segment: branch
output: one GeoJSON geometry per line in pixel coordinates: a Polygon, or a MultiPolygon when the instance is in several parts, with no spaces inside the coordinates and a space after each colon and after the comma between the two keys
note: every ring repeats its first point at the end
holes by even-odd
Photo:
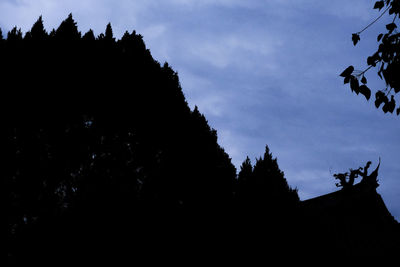
{"type": "Polygon", "coordinates": [[[370,66],[359,74],[356,76],[361,76],[362,75],[366,72],[371,68],[373,67],[371,64],[370,66]]]}
{"type": "Polygon", "coordinates": [[[395,18],[396,19],[398,14],[396,14],[392,22],[393,24],[395,22],[395,18]]]}
{"type": "Polygon", "coordinates": [[[391,6],[389,5],[377,18],[365,27],[360,31],[356,34],[360,34],[368,28],[378,20],[388,11],[391,6]]]}
{"type": "Polygon", "coordinates": [[[391,92],[393,88],[391,86],[388,91],[388,85],[385,90],[387,91],[386,96],[387,98],[391,92]]]}

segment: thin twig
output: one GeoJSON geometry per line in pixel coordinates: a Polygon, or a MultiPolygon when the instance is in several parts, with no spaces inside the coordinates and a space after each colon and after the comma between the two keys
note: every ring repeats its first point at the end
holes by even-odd
{"type": "Polygon", "coordinates": [[[393,23],[394,23],[396,18],[398,14],[396,14],[392,22],[393,23]]]}
{"type": "Polygon", "coordinates": [[[379,16],[373,21],[360,31],[356,34],[360,34],[368,28],[378,20],[388,11],[391,6],[390,5],[382,12],[383,13],[379,16]]]}
{"type": "Polygon", "coordinates": [[[368,68],[356,75],[358,77],[359,77],[369,70],[369,69],[373,67],[371,64],[368,68]]]}
{"type": "Polygon", "coordinates": [[[387,91],[386,97],[388,97],[391,92],[393,88],[391,86],[388,91],[388,85],[385,90],[387,91]]]}

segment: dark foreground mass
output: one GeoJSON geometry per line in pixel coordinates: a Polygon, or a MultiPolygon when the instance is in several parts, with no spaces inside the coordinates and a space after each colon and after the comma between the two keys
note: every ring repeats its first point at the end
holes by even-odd
{"type": "Polygon", "coordinates": [[[272,258],[284,261],[334,255],[349,257],[356,255],[394,256],[399,247],[399,228],[374,188],[340,191],[333,195],[334,200],[318,199],[300,203],[296,190],[288,185],[283,173],[267,147],[264,155],[253,166],[249,159],[244,162],[238,175],[228,155],[217,143],[217,134],[197,108],[190,110],[182,92],[177,73],[166,63],[161,65],[153,59],[141,36],[135,33],[125,33],[120,40],[115,40],[109,24],[104,34],[95,37],[92,31],[81,35],[71,15],[56,29],[47,34],[40,18],[25,36],[16,28],[9,32],[6,40],[0,39],[0,57],[5,70],[1,72],[4,122],[7,136],[5,185],[7,200],[7,251],[9,264],[14,265],[41,263],[54,265],[119,264],[186,259],[188,266],[217,257],[222,262],[247,261],[251,259],[267,262],[272,258]]]}

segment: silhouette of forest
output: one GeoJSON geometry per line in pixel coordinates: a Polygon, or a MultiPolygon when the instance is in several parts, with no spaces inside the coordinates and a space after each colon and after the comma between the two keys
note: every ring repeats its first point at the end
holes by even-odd
{"type": "MultiPolygon", "coordinates": [[[[40,17],[25,35],[15,26],[4,39],[0,33],[0,56],[3,67],[1,74],[3,84],[1,93],[7,140],[5,185],[7,202],[7,255],[9,264],[16,265],[39,263],[61,264],[130,263],[146,261],[189,258],[188,265],[216,256],[227,261],[254,259],[268,260],[279,255],[311,256],[336,254],[338,250],[349,251],[355,248],[359,252],[393,253],[399,246],[392,239],[399,236],[397,221],[387,227],[386,219],[372,224],[372,233],[367,231],[365,243],[356,245],[334,235],[347,227],[339,224],[347,218],[340,214],[321,215],[304,208],[295,189],[291,189],[267,145],[263,156],[253,164],[248,157],[237,171],[228,155],[218,143],[216,130],[212,129],[197,107],[190,109],[181,88],[178,75],[167,63],[162,65],[153,59],[140,34],[126,32],[119,41],[115,38],[110,23],[106,27],[105,32],[96,37],[91,29],[82,35],[71,14],[57,28],[47,33],[40,17]],[[379,239],[385,248],[369,246],[379,239]],[[329,216],[339,223],[326,223],[329,216]]],[[[376,203],[374,194],[370,203],[376,203]]]]}

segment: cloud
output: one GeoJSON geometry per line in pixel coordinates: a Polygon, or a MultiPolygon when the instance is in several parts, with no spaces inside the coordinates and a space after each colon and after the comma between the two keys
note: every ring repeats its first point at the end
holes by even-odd
{"type": "MultiPolygon", "coordinates": [[[[218,36],[210,36],[211,38],[200,40],[191,40],[190,51],[189,51],[196,60],[206,62],[217,68],[235,67],[248,70],[255,66],[255,57],[259,60],[263,58],[265,59],[270,55],[272,55],[275,49],[275,44],[265,39],[263,40],[252,38],[244,34],[230,34],[232,35],[218,36]]],[[[270,64],[266,65],[272,69],[275,67],[270,64]]]]}
{"type": "Polygon", "coordinates": [[[175,5],[194,8],[194,7],[198,8],[201,7],[210,7],[208,6],[217,7],[228,7],[230,8],[239,7],[241,8],[246,7],[248,8],[253,7],[258,4],[259,1],[252,1],[230,0],[170,0],[171,4],[175,4],[175,5]]]}
{"type": "Polygon", "coordinates": [[[293,173],[289,172],[285,172],[285,175],[291,178],[289,180],[291,185],[299,188],[299,196],[302,200],[314,197],[319,195],[323,192],[324,193],[329,193],[338,189],[334,185],[334,179],[332,175],[329,170],[319,169],[311,168],[313,169],[304,169],[300,171],[293,173]],[[303,187],[306,185],[306,188],[303,187]]]}

